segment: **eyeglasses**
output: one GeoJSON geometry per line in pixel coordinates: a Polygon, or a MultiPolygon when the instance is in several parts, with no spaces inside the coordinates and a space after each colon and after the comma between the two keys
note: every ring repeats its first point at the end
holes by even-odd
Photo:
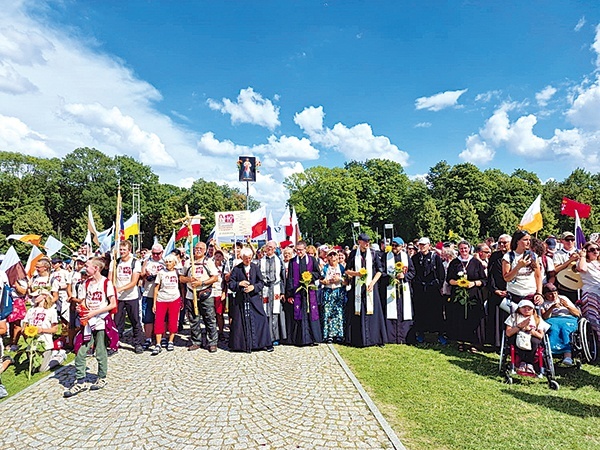
{"type": "Polygon", "coordinates": [[[491,254],[491,251],[487,250],[489,251],[482,251],[482,253],[487,254],[491,254]]]}
{"type": "Polygon", "coordinates": [[[599,249],[597,248],[588,248],[588,250],[586,251],[591,252],[598,252],[599,249]]]}
{"type": "Polygon", "coordinates": [[[568,238],[564,239],[565,241],[574,242],[575,240],[575,238],[568,238]]]}
{"type": "Polygon", "coordinates": [[[499,244],[506,245],[510,243],[507,241],[499,241],[498,244],[501,245],[499,244]]]}

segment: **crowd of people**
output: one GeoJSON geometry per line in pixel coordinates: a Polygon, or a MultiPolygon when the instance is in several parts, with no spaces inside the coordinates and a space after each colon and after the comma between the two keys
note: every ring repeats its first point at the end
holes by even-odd
{"type": "MultiPolygon", "coordinates": [[[[503,331],[516,344],[525,372],[531,368],[533,353],[547,331],[555,351],[562,353],[564,364],[573,364],[567,337],[575,318],[583,314],[600,334],[600,279],[599,242],[595,234],[581,251],[575,248],[575,236],[570,232],[540,240],[519,229],[512,236],[505,234],[476,244],[465,241],[432,243],[426,236],[409,243],[398,237],[373,243],[368,235],[361,232],[353,249],[336,245],[310,245],[304,241],[282,245],[272,240],[257,250],[249,243],[236,242],[228,251],[213,240],[194,244],[192,255],[179,248],[166,255],[160,243],[134,255],[130,241],[120,241],[117,260],[111,260],[110,255],[90,255],[85,247],[68,260],[42,258],[36,263],[34,276],[9,285],[5,274],[0,273],[0,283],[13,294],[13,311],[0,325],[0,333],[8,335],[8,350],[16,351],[24,326],[35,326],[45,348],[41,371],[63,362],[66,351],[75,351],[76,383],[64,393],[65,397],[105,387],[109,355],[118,351],[129,321],[131,332],[127,339],[135,353],[155,356],[175,350],[177,334],[189,325],[188,351],[204,349],[213,354],[220,347],[239,352],[272,351],[279,345],[311,346],[321,343],[338,343],[357,347],[380,346],[387,344],[417,344],[436,338],[440,345],[454,344],[459,351],[478,352],[486,346],[499,349],[503,331]],[[561,281],[560,272],[571,269],[581,275],[583,286],[580,290],[561,281]],[[98,362],[98,374],[93,385],[86,381],[86,356],[94,355],[98,362]],[[507,301],[514,305],[511,316],[500,306],[507,301]]],[[[3,359],[0,373],[11,362],[8,356],[3,359]]]]}

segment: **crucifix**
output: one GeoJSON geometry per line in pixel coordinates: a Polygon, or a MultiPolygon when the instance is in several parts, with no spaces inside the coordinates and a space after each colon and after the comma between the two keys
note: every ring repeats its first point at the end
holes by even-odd
{"type": "MultiPolygon", "coordinates": [[[[195,270],[194,250],[193,245],[193,237],[192,220],[197,219],[198,221],[206,218],[200,215],[191,216],[189,212],[188,205],[185,205],[186,215],[182,218],[174,220],[173,219],[173,223],[183,223],[188,229],[188,236],[187,236],[189,247],[190,255],[191,271],[195,270]]],[[[197,316],[199,312],[198,309],[196,288],[192,286],[193,299],[194,313],[197,316]]],[[[195,274],[195,272],[191,272],[189,273],[195,274]]]]}

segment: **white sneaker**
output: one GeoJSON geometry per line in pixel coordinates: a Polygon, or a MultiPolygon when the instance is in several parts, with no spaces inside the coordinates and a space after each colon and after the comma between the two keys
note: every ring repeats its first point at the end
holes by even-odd
{"type": "Polygon", "coordinates": [[[105,378],[98,378],[96,382],[89,387],[90,391],[96,391],[102,389],[106,386],[107,382],[105,378]]]}
{"type": "Polygon", "coordinates": [[[562,362],[563,362],[563,364],[567,366],[571,366],[573,365],[573,361],[572,358],[566,357],[568,358],[564,358],[562,362]]]}
{"type": "Polygon", "coordinates": [[[64,397],[67,398],[74,396],[87,389],[89,387],[88,386],[87,382],[83,381],[83,382],[76,381],[74,385],[68,390],[63,393],[64,397]]]}

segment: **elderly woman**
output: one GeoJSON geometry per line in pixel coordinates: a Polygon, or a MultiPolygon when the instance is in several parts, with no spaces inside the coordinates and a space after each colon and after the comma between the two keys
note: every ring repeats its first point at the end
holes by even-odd
{"type": "Polygon", "coordinates": [[[168,254],[164,260],[166,268],[157,272],[155,282],[155,287],[153,295],[153,305],[152,310],[155,316],[154,330],[156,338],[156,345],[152,351],[152,356],[157,356],[161,351],[161,341],[162,337],[165,333],[165,321],[167,315],[168,317],[168,329],[169,333],[168,342],[166,346],[167,351],[174,351],[174,339],[178,329],[178,321],[179,315],[182,305],[179,287],[179,280],[178,273],[175,268],[178,261],[177,257],[172,254],[168,254]]]}
{"type": "Polygon", "coordinates": [[[551,350],[553,354],[563,354],[563,364],[569,366],[573,364],[570,341],[570,334],[577,330],[578,318],[581,314],[577,307],[565,296],[559,295],[556,287],[550,283],[544,284],[543,291],[545,301],[542,307],[542,317],[551,326],[548,335],[551,350]]]}
{"type": "Polygon", "coordinates": [[[503,256],[502,265],[503,278],[507,283],[507,291],[513,303],[517,303],[524,298],[532,299],[534,304],[539,305],[543,304],[542,287],[542,269],[538,258],[530,248],[531,238],[528,232],[523,230],[518,230],[513,234],[510,246],[511,250],[503,256]]]}
{"type": "Polygon", "coordinates": [[[345,289],[342,283],[345,270],[343,266],[339,263],[339,253],[335,250],[330,250],[327,255],[327,259],[328,263],[323,267],[321,277],[321,284],[323,287],[323,339],[325,343],[338,342],[342,342],[344,330],[343,324],[345,289]]]}
{"type": "Polygon", "coordinates": [[[36,273],[29,282],[28,294],[32,297],[37,296],[39,290],[45,290],[50,291],[55,303],[58,299],[59,286],[57,281],[52,279],[50,270],[51,268],[51,261],[49,258],[43,257],[35,264],[36,273]]]}
{"type": "Polygon", "coordinates": [[[600,343],[600,262],[598,259],[600,253],[598,244],[594,242],[588,242],[581,251],[577,264],[577,270],[580,272],[583,284],[582,291],[582,296],[579,305],[581,307],[582,315],[589,321],[597,336],[597,339],[600,343]]]}
{"type": "Polygon", "coordinates": [[[451,340],[457,340],[459,352],[467,349],[471,352],[477,352],[477,338],[475,332],[484,313],[484,297],[481,288],[487,284],[487,279],[484,267],[480,260],[471,255],[471,246],[469,242],[462,240],[458,245],[459,256],[449,263],[447,273],[446,280],[451,287],[451,298],[446,307],[448,326],[448,334],[451,340]]]}

